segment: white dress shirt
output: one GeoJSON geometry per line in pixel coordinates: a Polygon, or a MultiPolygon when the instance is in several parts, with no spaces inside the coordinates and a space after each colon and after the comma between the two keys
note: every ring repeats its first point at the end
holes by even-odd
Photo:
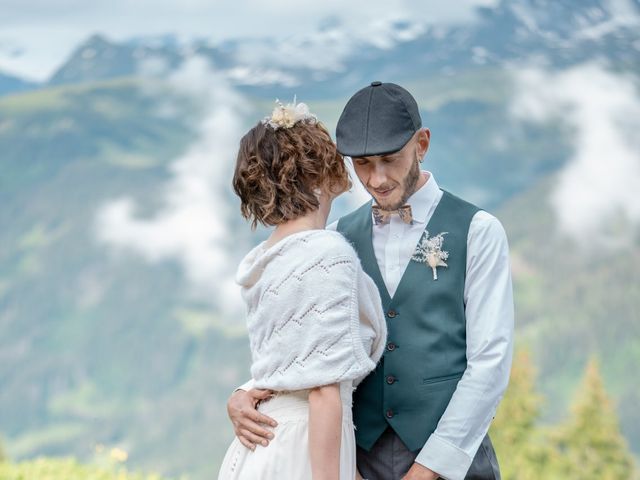
{"type": "MultiPolygon", "coordinates": [[[[513,297],[507,238],[501,223],[486,211],[478,211],[472,219],[468,233],[466,275],[464,294],[466,325],[466,346],[467,367],[436,429],[418,455],[416,461],[437,473],[446,480],[463,480],[495,414],[496,409],[507,387],[512,359],[514,319],[513,297]]],[[[389,294],[393,296],[421,236],[443,194],[430,172],[422,172],[429,180],[406,201],[412,208],[413,224],[406,224],[396,215],[392,215],[388,223],[372,226],[373,246],[378,265],[389,294]]],[[[326,228],[336,230],[338,222],[334,222],[326,228]]]]}

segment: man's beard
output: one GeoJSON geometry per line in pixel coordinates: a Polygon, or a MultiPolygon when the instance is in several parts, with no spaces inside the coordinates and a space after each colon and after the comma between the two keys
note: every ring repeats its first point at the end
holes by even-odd
{"type": "Polygon", "coordinates": [[[419,164],[417,161],[413,163],[411,168],[404,180],[402,184],[402,195],[399,201],[393,204],[378,203],[379,206],[385,210],[396,210],[405,204],[408,198],[414,193],[421,174],[419,164]]]}

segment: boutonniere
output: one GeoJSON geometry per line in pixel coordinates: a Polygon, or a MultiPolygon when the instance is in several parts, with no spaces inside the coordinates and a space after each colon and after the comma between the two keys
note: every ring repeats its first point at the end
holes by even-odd
{"type": "Polygon", "coordinates": [[[416,250],[411,259],[420,263],[424,263],[432,269],[433,273],[433,279],[438,280],[437,271],[437,267],[447,267],[447,263],[445,263],[449,255],[447,251],[443,251],[442,248],[444,237],[448,232],[442,232],[432,237],[429,237],[429,232],[426,230],[417,246],[416,250]]]}

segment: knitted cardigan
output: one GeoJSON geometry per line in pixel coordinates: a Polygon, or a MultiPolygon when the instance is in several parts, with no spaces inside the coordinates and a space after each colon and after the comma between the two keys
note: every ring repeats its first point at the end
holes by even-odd
{"type": "Polygon", "coordinates": [[[252,356],[251,372],[255,387],[279,391],[304,389],[351,380],[355,386],[374,369],[382,354],[386,339],[386,325],[377,287],[362,269],[358,256],[352,246],[337,232],[325,230],[309,230],[290,235],[269,248],[265,248],[264,242],[248,253],[239,266],[236,279],[247,307],[247,324],[252,356]]]}

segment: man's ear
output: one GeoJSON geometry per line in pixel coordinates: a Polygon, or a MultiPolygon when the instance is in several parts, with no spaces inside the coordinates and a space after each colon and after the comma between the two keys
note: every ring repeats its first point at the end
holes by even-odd
{"type": "Polygon", "coordinates": [[[430,130],[427,128],[421,128],[417,133],[417,154],[420,161],[422,161],[428,150],[430,142],[430,130]]]}

